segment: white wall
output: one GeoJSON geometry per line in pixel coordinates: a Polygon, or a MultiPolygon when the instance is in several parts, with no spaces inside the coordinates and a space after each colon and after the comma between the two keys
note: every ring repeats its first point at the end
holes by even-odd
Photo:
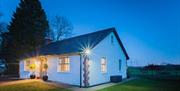
{"type": "Polygon", "coordinates": [[[48,73],[49,80],[56,81],[57,81],[70,84],[75,85],[79,85],[80,83],[80,56],[78,55],[76,56],[72,56],[68,57],[70,58],[70,72],[57,72],[57,66],[59,59],[60,56],[52,56],[48,57],[48,69],[47,73],[48,73]]]}
{"type": "Polygon", "coordinates": [[[24,60],[21,60],[19,63],[19,72],[20,78],[30,78],[31,73],[28,71],[24,71],[24,60]]]}
{"type": "Polygon", "coordinates": [[[126,78],[126,68],[127,70],[126,63],[126,58],[115,36],[112,32],[110,35],[109,35],[103,40],[94,48],[92,49],[92,53],[90,57],[91,62],[90,63],[90,73],[89,77],[90,75],[90,79],[89,81],[90,85],[94,85],[102,83],[109,82],[110,80],[110,76],[113,75],[122,75],[123,78],[126,78]],[[106,57],[107,61],[107,71],[106,73],[102,73],[101,70],[101,65],[100,60],[102,57],[106,57]],[[114,43],[112,46],[111,39],[111,35],[113,35],[114,37],[114,43]],[[121,59],[122,60],[121,65],[121,70],[119,70],[119,59],[121,59]]]}
{"type": "MultiPolygon", "coordinates": [[[[64,83],[75,85],[79,85],[80,83],[80,56],[78,55],[76,56],[69,56],[70,60],[70,72],[59,72],[57,71],[57,67],[60,56],[46,56],[48,65],[47,75],[48,73],[48,79],[54,81],[58,81],[64,83]]],[[[21,60],[19,64],[20,66],[19,71],[20,69],[20,78],[30,78],[31,72],[27,71],[24,71],[24,60],[21,60]]],[[[37,68],[35,72],[36,76],[40,74],[38,73],[39,71],[37,68]]]]}

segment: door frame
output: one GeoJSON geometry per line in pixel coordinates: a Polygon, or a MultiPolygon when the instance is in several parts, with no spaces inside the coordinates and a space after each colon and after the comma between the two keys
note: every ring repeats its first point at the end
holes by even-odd
{"type": "Polygon", "coordinates": [[[40,56],[39,59],[40,64],[39,67],[39,74],[41,79],[43,76],[43,75],[47,74],[47,69],[44,69],[44,65],[47,64],[47,60],[48,61],[46,57],[44,56],[40,56]]]}

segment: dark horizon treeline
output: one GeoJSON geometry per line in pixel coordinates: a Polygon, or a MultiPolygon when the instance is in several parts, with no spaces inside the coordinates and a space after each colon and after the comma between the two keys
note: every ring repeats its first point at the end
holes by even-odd
{"type": "Polygon", "coordinates": [[[174,64],[158,65],[153,64],[149,64],[149,65],[138,67],[128,67],[128,75],[132,77],[134,76],[137,77],[153,78],[158,79],[169,79],[178,80],[176,79],[180,80],[180,64],[178,65],[177,63],[176,65],[174,64]]]}

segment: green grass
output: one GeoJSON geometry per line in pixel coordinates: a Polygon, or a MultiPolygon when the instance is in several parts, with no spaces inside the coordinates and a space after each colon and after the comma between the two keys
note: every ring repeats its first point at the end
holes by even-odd
{"type": "Polygon", "coordinates": [[[22,83],[14,85],[0,86],[0,91],[69,91],[69,90],[62,88],[57,87],[43,83],[44,82],[40,82],[34,81],[36,82],[22,83]]]}
{"type": "Polygon", "coordinates": [[[180,82],[176,81],[168,81],[158,80],[142,79],[136,79],[131,81],[130,81],[123,84],[120,84],[106,88],[105,88],[101,90],[98,91],[180,91],[180,82]]]}

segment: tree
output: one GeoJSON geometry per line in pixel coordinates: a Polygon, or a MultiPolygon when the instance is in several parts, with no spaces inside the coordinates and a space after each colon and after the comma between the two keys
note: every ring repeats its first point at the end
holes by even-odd
{"type": "Polygon", "coordinates": [[[61,40],[69,37],[72,35],[73,26],[70,21],[66,18],[61,16],[55,16],[55,17],[51,22],[50,26],[51,26],[50,34],[49,35],[52,40],[55,41],[61,40]]]}
{"type": "Polygon", "coordinates": [[[0,65],[1,67],[0,68],[2,72],[3,73],[0,72],[2,74],[5,74],[8,68],[7,65],[8,67],[7,60],[5,60],[5,56],[6,58],[10,58],[10,56],[7,56],[11,53],[7,53],[10,51],[6,51],[8,50],[3,48],[7,48],[7,44],[8,34],[9,36],[7,29],[7,24],[5,22],[1,21],[2,15],[4,14],[0,13],[0,65]]]}
{"type": "Polygon", "coordinates": [[[158,65],[150,64],[146,66],[145,65],[144,70],[145,70],[149,72],[151,72],[152,77],[153,76],[156,75],[155,72],[157,73],[160,69],[160,67],[158,65]]]}
{"type": "Polygon", "coordinates": [[[2,41],[2,37],[3,33],[7,32],[7,24],[5,22],[1,21],[1,18],[3,14],[1,12],[0,15],[0,45],[3,40],[2,41]]]}
{"type": "Polygon", "coordinates": [[[5,43],[5,36],[7,33],[7,24],[5,22],[1,21],[1,19],[3,14],[1,12],[0,14],[0,58],[4,58],[2,56],[3,51],[2,53],[2,50],[5,43]]]}
{"type": "Polygon", "coordinates": [[[8,65],[7,70],[7,74],[18,74],[18,62],[19,58],[24,57],[26,53],[27,54],[35,50],[39,47],[45,44],[45,36],[46,38],[49,28],[49,27],[46,15],[43,9],[39,0],[20,0],[19,6],[17,7],[15,13],[14,11],[12,19],[8,27],[8,31],[1,34],[2,40],[2,46],[1,55],[6,61],[8,65]]]}
{"type": "Polygon", "coordinates": [[[9,44],[11,44],[12,45],[8,46],[9,51],[10,51],[15,59],[17,59],[26,54],[35,50],[39,47],[43,45],[45,42],[45,38],[48,32],[49,28],[49,27],[46,15],[43,9],[39,0],[20,0],[19,6],[16,9],[16,10],[13,15],[12,20],[10,23],[10,25],[8,27],[10,39],[9,44]]]}

